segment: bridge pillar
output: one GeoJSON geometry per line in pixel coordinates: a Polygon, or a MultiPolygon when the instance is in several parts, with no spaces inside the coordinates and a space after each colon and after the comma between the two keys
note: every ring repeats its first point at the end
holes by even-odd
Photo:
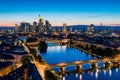
{"type": "Polygon", "coordinates": [[[98,63],[94,63],[91,65],[93,69],[94,67],[95,69],[98,68],[98,63]]]}
{"type": "Polygon", "coordinates": [[[112,67],[113,67],[113,62],[105,62],[104,65],[105,68],[112,67]]]}
{"type": "Polygon", "coordinates": [[[65,72],[65,67],[61,67],[60,70],[60,71],[63,75],[65,72]]]}
{"type": "Polygon", "coordinates": [[[109,66],[108,62],[105,62],[104,65],[105,68],[109,67],[109,66]]]}
{"type": "Polygon", "coordinates": [[[109,63],[109,66],[112,67],[113,67],[113,62],[109,63]]]}
{"type": "Polygon", "coordinates": [[[78,64],[80,65],[76,65],[76,70],[78,71],[82,71],[82,64],[78,64]]]}
{"type": "Polygon", "coordinates": [[[112,67],[112,63],[106,62],[105,61],[104,66],[105,68],[112,67]]]}

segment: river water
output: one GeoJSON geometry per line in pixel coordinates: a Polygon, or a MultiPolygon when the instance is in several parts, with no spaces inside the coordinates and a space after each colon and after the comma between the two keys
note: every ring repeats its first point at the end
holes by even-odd
{"type": "MultiPolygon", "coordinates": [[[[90,55],[86,54],[86,53],[74,48],[70,48],[66,46],[59,46],[56,44],[49,44],[49,46],[46,53],[41,53],[41,56],[45,59],[48,64],[55,64],[63,62],[72,62],[76,61],[85,60],[98,59],[94,57],[94,58],[90,55]]],[[[93,71],[90,70],[86,71],[82,72],[84,73],[70,73],[63,76],[59,75],[64,79],[62,80],[120,80],[120,68],[116,68],[112,69],[111,68],[107,68],[105,69],[97,69],[93,71]]],[[[82,66],[83,70],[90,69],[91,65],[92,64],[85,64],[82,66]]],[[[75,70],[75,65],[71,66],[66,67],[66,71],[71,71],[75,70]]],[[[102,68],[103,67],[103,63],[100,63],[98,64],[99,68],[102,68]]],[[[53,69],[57,72],[59,72],[59,68],[55,68],[53,69]]]]}

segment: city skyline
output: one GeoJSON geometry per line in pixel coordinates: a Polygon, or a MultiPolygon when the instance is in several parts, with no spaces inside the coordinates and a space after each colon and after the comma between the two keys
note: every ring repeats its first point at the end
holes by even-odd
{"type": "Polygon", "coordinates": [[[17,23],[18,24],[22,22],[28,22],[33,23],[31,22],[37,21],[38,23],[38,15],[40,14],[42,18],[46,19],[44,20],[49,20],[53,27],[54,26],[60,26],[64,24],[62,23],[67,23],[67,25],[74,25],[83,24],[87,25],[92,24],[98,25],[101,23],[105,24],[106,25],[113,25],[111,24],[119,25],[120,17],[120,9],[119,11],[120,5],[120,1],[118,0],[71,0],[67,1],[63,0],[50,0],[52,1],[46,0],[10,0],[1,0],[0,7],[0,26],[13,26],[17,23]]]}

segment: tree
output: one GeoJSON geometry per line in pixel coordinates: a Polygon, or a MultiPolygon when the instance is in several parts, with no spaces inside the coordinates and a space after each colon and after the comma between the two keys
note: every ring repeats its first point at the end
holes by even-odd
{"type": "Polygon", "coordinates": [[[32,58],[29,56],[23,56],[22,58],[21,56],[21,61],[23,65],[30,63],[32,58]]]}
{"type": "Polygon", "coordinates": [[[59,80],[58,77],[53,74],[50,70],[46,70],[45,73],[45,79],[48,80],[59,80]]]}
{"type": "Polygon", "coordinates": [[[38,50],[39,48],[40,52],[46,52],[48,47],[47,43],[45,41],[41,41],[38,45],[38,50]]]}
{"type": "Polygon", "coordinates": [[[74,44],[72,40],[70,38],[70,42],[69,40],[68,44],[73,45],[74,44]]]}
{"type": "Polygon", "coordinates": [[[37,38],[35,37],[30,37],[28,38],[27,38],[26,42],[36,42],[37,40],[37,38]]]}

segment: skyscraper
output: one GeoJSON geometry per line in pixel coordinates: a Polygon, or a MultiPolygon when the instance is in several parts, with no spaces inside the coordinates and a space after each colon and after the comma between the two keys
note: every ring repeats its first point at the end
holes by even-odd
{"type": "Polygon", "coordinates": [[[32,27],[34,33],[35,31],[36,33],[37,26],[37,22],[34,21],[33,24],[33,29],[32,27]]]}
{"type": "Polygon", "coordinates": [[[51,25],[47,19],[45,22],[45,32],[47,33],[51,33],[52,27],[51,29],[51,25]]]}
{"type": "Polygon", "coordinates": [[[87,27],[87,31],[89,34],[94,33],[94,24],[91,24],[91,25],[87,27]]]}
{"type": "Polygon", "coordinates": [[[30,28],[30,26],[31,28],[30,23],[24,22],[22,22],[20,26],[20,31],[25,33],[29,33],[31,31],[30,28]]]}
{"type": "Polygon", "coordinates": [[[39,33],[43,33],[44,31],[44,19],[40,18],[39,21],[38,25],[39,27],[39,33]]]}
{"type": "Polygon", "coordinates": [[[65,34],[67,30],[67,28],[66,30],[67,24],[65,23],[63,23],[63,33],[65,34]]]}
{"type": "Polygon", "coordinates": [[[19,28],[17,23],[16,25],[15,23],[15,33],[19,32],[18,31],[18,27],[19,28]]]}

